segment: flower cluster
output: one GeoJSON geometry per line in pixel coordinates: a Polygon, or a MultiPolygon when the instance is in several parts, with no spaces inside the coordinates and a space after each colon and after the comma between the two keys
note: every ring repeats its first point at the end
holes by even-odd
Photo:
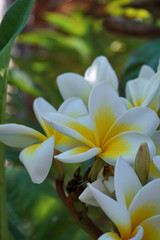
{"type": "Polygon", "coordinates": [[[118,240],[122,239],[139,240],[144,239],[142,240],[160,239],[160,192],[158,191],[160,184],[160,179],[154,180],[147,184],[143,187],[137,176],[131,167],[120,157],[116,163],[115,172],[115,181],[114,179],[115,187],[116,201],[89,184],[89,187],[94,197],[99,205],[105,213],[115,224],[119,232],[119,234],[111,232],[105,234],[100,237],[99,240],[118,240]]]}
{"type": "MultiPolygon", "coordinates": [[[[156,74],[149,66],[142,66],[138,78],[128,81],[126,85],[126,98],[119,96],[118,89],[118,79],[108,60],[105,57],[101,56],[95,59],[92,64],[85,72],[84,77],[74,73],[66,73],[58,76],[57,81],[59,89],[64,101],[58,110],[42,98],[37,98],[34,102],[33,106],[34,112],[43,130],[43,134],[29,127],[17,124],[6,124],[0,125],[0,141],[9,146],[14,147],[22,148],[19,158],[24,165],[34,183],[41,183],[47,177],[54,159],[64,163],[80,163],[93,158],[94,162],[90,172],[90,182],[84,191],[80,195],[79,199],[87,204],[101,207],[102,209],[117,227],[117,231],[104,234],[98,240],[124,239],[141,240],[155,239],[156,240],[160,239],[160,169],[160,130],[158,130],[160,122],[158,114],[160,109],[160,71],[158,67],[156,74]],[[149,160],[150,167],[147,173],[149,176],[143,187],[139,174],[134,172],[135,161],[137,152],[139,148],[144,142],[148,147],[148,157],[143,157],[149,160]],[[101,166],[97,168],[96,178],[92,181],[92,175],[96,168],[94,164],[101,166]],[[106,167],[113,170],[112,173],[107,175],[103,174],[106,167]]],[[[141,165],[148,160],[141,161],[141,165]]],[[[147,171],[144,163],[144,172],[147,171]]]]}

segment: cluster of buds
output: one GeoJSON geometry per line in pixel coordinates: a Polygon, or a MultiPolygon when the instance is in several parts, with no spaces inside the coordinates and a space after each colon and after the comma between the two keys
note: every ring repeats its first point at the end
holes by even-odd
{"type": "MultiPolygon", "coordinates": [[[[74,73],[65,73],[57,77],[57,82],[59,89],[64,101],[57,111],[52,105],[42,98],[38,98],[34,101],[33,108],[36,116],[44,132],[43,134],[31,128],[17,124],[6,124],[0,125],[0,141],[9,146],[23,148],[19,156],[20,160],[24,165],[34,183],[41,183],[47,177],[52,165],[53,159],[58,163],[80,163],[93,158],[93,162],[84,178],[78,178],[78,185],[83,180],[83,191],[79,195],[79,199],[87,204],[102,208],[105,213],[117,227],[117,232],[109,232],[104,234],[97,239],[102,240],[117,240],[124,239],[137,240],[160,239],[160,132],[158,129],[160,122],[159,116],[160,102],[160,71],[158,67],[156,74],[150,66],[142,66],[139,75],[136,79],[130,80],[126,85],[126,98],[119,96],[118,89],[118,79],[108,60],[105,57],[101,56],[95,59],[92,64],[85,72],[84,77],[74,73]]],[[[76,182],[74,178],[70,183],[76,182]]]]}

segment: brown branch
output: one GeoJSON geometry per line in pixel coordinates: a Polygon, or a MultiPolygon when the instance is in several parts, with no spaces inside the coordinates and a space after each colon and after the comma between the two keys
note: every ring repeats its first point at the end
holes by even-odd
{"type": "Polygon", "coordinates": [[[62,201],[69,211],[77,224],[90,236],[91,236],[93,240],[97,240],[103,233],[93,222],[87,215],[87,209],[85,205],[86,204],[84,204],[70,194],[69,196],[66,196],[65,191],[64,193],[63,181],[61,181],[57,179],[56,182],[56,186],[57,192],[62,201]],[[79,207],[75,207],[78,206],[79,204],[79,207]]]}
{"type": "Polygon", "coordinates": [[[64,191],[63,186],[64,181],[56,180],[56,189],[58,194],[60,198],[64,204],[66,206],[67,206],[66,202],[67,198],[64,191]]]}
{"type": "Polygon", "coordinates": [[[138,37],[155,38],[160,37],[160,27],[155,26],[153,25],[143,24],[143,23],[128,19],[120,17],[115,17],[108,15],[107,15],[103,23],[104,28],[109,31],[115,34],[126,36],[138,37]]]}

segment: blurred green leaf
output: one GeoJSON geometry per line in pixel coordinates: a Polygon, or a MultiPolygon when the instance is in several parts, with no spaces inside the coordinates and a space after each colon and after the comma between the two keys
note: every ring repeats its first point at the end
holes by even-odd
{"type": "Polygon", "coordinates": [[[38,30],[34,30],[34,32],[29,32],[21,34],[18,40],[19,43],[25,43],[34,45],[42,47],[46,49],[47,50],[56,50],[57,52],[57,47],[62,46],[60,47],[71,48],[75,50],[84,57],[88,55],[90,51],[90,49],[87,43],[82,39],[78,37],[74,36],[66,36],[59,33],[53,30],[37,29],[38,30]]]}
{"type": "Polygon", "coordinates": [[[37,97],[41,96],[41,92],[35,87],[32,81],[32,80],[28,74],[21,70],[15,69],[11,69],[9,73],[9,83],[16,86],[21,90],[36,97],[37,97]]]}
{"type": "Polygon", "coordinates": [[[1,38],[0,45],[0,72],[2,71],[8,66],[10,58],[10,53],[12,46],[13,42],[19,33],[21,32],[25,25],[31,11],[34,1],[35,0],[16,0],[9,9],[5,15],[1,23],[0,28],[0,40],[1,38]]]}
{"type": "Polygon", "coordinates": [[[8,220],[8,226],[10,234],[12,234],[9,239],[10,240],[27,240],[27,238],[23,235],[21,233],[17,228],[14,222],[10,220],[8,220]]]}
{"type": "Polygon", "coordinates": [[[132,52],[132,54],[127,63],[124,69],[123,75],[120,87],[122,91],[125,87],[125,85],[127,81],[135,78],[138,76],[140,69],[144,64],[148,65],[154,69],[156,71],[160,57],[160,50],[159,52],[160,46],[160,39],[158,39],[145,44],[139,48],[132,52]]]}
{"type": "Polygon", "coordinates": [[[11,240],[27,240],[27,239],[21,231],[20,228],[21,228],[21,224],[20,220],[16,214],[14,210],[9,202],[7,202],[7,206],[8,218],[8,225],[9,231],[11,234],[10,238],[8,239],[11,240]]]}
{"type": "Polygon", "coordinates": [[[58,27],[59,28],[67,33],[75,35],[77,35],[81,36],[85,34],[86,30],[86,25],[84,21],[84,19],[82,22],[82,17],[78,12],[69,16],[62,14],[58,13],[46,12],[44,15],[44,19],[49,23],[53,25],[54,27],[58,27]]]}

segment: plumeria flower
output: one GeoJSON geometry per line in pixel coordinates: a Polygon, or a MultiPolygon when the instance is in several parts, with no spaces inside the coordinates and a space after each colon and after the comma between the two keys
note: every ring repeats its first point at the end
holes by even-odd
{"type": "MultiPolygon", "coordinates": [[[[113,196],[114,194],[115,189],[114,186],[114,178],[113,176],[109,176],[108,179],[106,179],[104,178],[102,172],[103,172],[103,168],[100,172],[100,173],[97,178],[91,185],[100,191],[109,196],[113,196]]],[[[87,186],[83,192],[81,193],[79,197],[80,201],[81,201],[87,204],[98,207],[99,206],[96,201],[94,197],[93,196],[92,192],[91,192],[89,187],[87,186]]]]}
{"type": "Polygon", "coordinates": [[[128,81],[126,85],[126,99],[122,97],[122,100],[126,105],[129,108],[137,106],[143,106],[148,107],[152,109],[157,112],[159,112],[158,111],[160,107],[160,70],[158,70],[156,74],[149,66],[145,65],[141,68],[138,78],[128,81]]]}
{"type": "MultiPolygon", "coordinates": [[[[34,183],[41,183],[47,176],[49,172],[53,159],[54,147],[59,151],[63,150],[64,151],[72,148],[78,145],[80,143],[76,140],[72,139],[57,132],[46,123],[41,116],[43,113],[48,112],[53,113],[57,111],[54,107],[42,98],[37,98],[34,102],[33,108],[36,116],[40,124],[44,131],[44,134],[41,133],[29,127],[23,125],[15,124],[4,124],[0,125],[0,141],[9,146],[13,147],[24,148],[21,152],[19,156],[20,160],[24,165],[28,172],[31,178],[34,183]]],[[[76,98],[72,98],[65,101],[60,107],[58,111],[60,113],[75,117],[81,114],[87,114],[87,110],[85,105],[81,99],[76,98]]]]}
{"type": "Polygon", "coordinates": [[[159,240],[160,238],[160,191],[157,190],[160,188],[160,178],[152,181],[143,187],[140,181],[135,173],[129,164],[121,157],[120,157],[117,162],[115,169],[115,190],[117,201],[116,201],[103,193],[91,185],[89,187],[95,199],[101,208],[104,212],[112,221],[116,226],[119,232],[120,233],[109,232],[102,235],[98,240],[143,240],[152,240],[150,239],[159,240]]]}
{"type": "Polygon", "coordinates": [[[116,75],[106,57],[102,56],[99,56],[94,60],[92,64],[86,71],[84,75],[84,77],[78,74],[74,73],[65,73],[61,75],[58,76],[57,81],[58,86],[61,94],[64,100],[65,100],[71,97],[78,97],[82,98],[87,105],[90,92],[93,86],[102,81],[106,81],[111,84],[111,85],[117,92],[118,84],[118,80],[116,75]]]}
{"type": "Polygon", "coordinates": [[[106,82],[102,82],[94,87],[91,92],[89,99],[88,110],[89,108],[90,121],[88,121],[81,123],[75,119],[58,113],[47,113],[43,116],[46,122],[52,127],[63,134],[78,140],[82,143],[77,147],[59,154],[55,158],[63,162],[75,163],[85,161],[93,157],[98,156],[111,165],[115,165],[117,158],[121,155],[128,160],[129,163],[134,163],[135,155],[141,143],[146,142],[149,148],[151,157],[155,156],[156,149],[154,144],[150,137],[151,137],[159,125],[159,118],[155,111],[148,108],[142,107],[133,108],[127,111],[126,108],[110,85],[106,82]]]}

